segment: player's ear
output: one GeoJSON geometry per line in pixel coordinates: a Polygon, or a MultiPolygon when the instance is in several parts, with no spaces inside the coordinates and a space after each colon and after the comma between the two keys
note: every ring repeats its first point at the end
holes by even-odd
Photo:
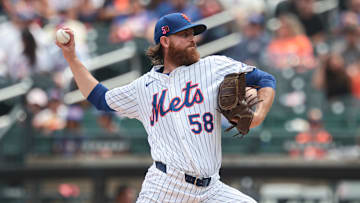
{"type": "Polygon", "coordinates": [[[170,39],[166,36],[161,36],[160,39],[160,43],[162,47],[167,48],[169,47],[170,43],[170,39]]]}

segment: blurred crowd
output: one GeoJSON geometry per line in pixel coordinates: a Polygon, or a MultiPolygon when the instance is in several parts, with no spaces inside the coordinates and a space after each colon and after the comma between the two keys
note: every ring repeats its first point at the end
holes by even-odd
{"type": "MultiPolygon", "coordinates": [[[[57,29],[61,27],[69,27],[75,31],[76,50],[80,60],[85,61],[94,57],[122,47],[127,42],[135,40],[143,41],[144,47],[138,47],[139,52],[143,52],[146,47],[153,43],[153,28],[158,18],[168,13],[177,12],[186,13],[194,22],[219,12],[224,8],[217,0],[199,1],[169,0],[76,0],[5,0],[0,2],[0,35],[2,39],[0,45],[0,88],[31,79],[33,83],[32,87],[24,97],[7,99],[0,102],[1,116],[9,113],[13,107],[21,103],[26,113],[26,118],[23,124],[27,133],[36,136],[54,136],[53,153],[68,154],[72,155],[86,151],[95,151],[101,155],[106,157],[117,151],[121,153],[130,151],[128,145],[125,141],[117,145],[106,143],[99,147],[99,143],[91,143],[83,144],[84,137],[99,135],[116,136],[120,137],[123,132],[116,121],[120,119],[116,114],[96,112],[87,102],[80,102],[69,105],[64,102],[65,93],[76,88],[74,82],[66,79],[65,74],[67,64],[62,55],[61,50],[54,44],[54,36],[57,29]]],[[[117,66],[118,71],[100,71],[92,73],[101,80],[107,74],[114,78],[124,67],[117,66]]],[[[151,68],[150,64],[143,58],[147,63],[142,67],[143,73],[151,68]]]]}
{"type": "MultiPolygon", "coordinates": [[[[64,95],[70,85],[64,78],[64,71],[67,67],[60,50],[54,43],[54,33],[59,27],[66,26],[72,28],[76,34],[76,50],[81,61],[85,61],[110,50],[120,48],[128,41],[141,41],[138,51],[143,52],[146,47],[153,43],[153,29],[157,19],[167,13],[176,12],[183,12],[194,22],[227,10],[232,14],[235,20],[210,29],[198,38],[198,45],[202,45],[232,33],[238,33],[241,37],[240,42],[234,46],[215,54],[223,54],[248,64],[253,65],[285,78],[294,78],[298,75],[309,75],[308,80],[295,84],[293,90],[283,97],[279,97],[278,101],[288,107],[297,108],[303,104],[308,103],[311,98],[305,99],[300,86],[310,85],[312,90],[322,92],[327,102],[336,102],[345,98],[360,99],[360,40],[359,36],[360,26],[360,0],[343,0],[335,1],[313,0],[197,0],[29,0],[2,0],[0,6],[0,88],[31,78],[34,82],[33,87],[21,101],[26,108],[28,125],[38,134],[49,135],[64,135],[76,137],[75,142],[72,137],[71,145],[60,139],[55,150],[61,152],[78,151],[85,134],[92,134],[83,124],[92,116],[96,116],[94,123],[101,129],[101,133],[121,136],[122,131],[115,121],[120,118],[113,114],[97,113],[85,102],[69,105],[64,103],[64,95]]],[[[10,111],[12,104],[8,101],[0,101],[0,113],[5,114],[10,111]]],[[[312,127],[311,113],[305,110],[304,118],[312,127]]],[[[152,67],[145,58],[142,69],[144,73],[152,67]]],[[[309,139],[307,133],[295,138],[301,143],[309,139]]],[[[326,142],[331,142],[331,138],[326,138],[326,142]]],[[[299,153],[291,149],[291,154],[299,153]]],[[[301,130],[309,131],[310,127],[301,130]]],[[[278,94],[283,92],[280,87],[278,94]]],[[[283,78],[277,78],[279,82],[283,78]]]]}

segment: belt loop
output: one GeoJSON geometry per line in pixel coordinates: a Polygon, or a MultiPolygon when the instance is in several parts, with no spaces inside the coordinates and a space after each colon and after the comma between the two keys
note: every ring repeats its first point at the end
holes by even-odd
{"type": "Polygon", "coordinates": [[[166,164],[165,164],[161,162],[156,161],[155,164],[156,164],[156,168],[157,168],[162,171],[162,172],[167,173],[167,169],[166,164]]]}
{"type": "Polygon", "coordinates": [[[194,185],[197,185],[198,187],[197,183],[199,179],[200,178],[195,177],[194,185]]]}

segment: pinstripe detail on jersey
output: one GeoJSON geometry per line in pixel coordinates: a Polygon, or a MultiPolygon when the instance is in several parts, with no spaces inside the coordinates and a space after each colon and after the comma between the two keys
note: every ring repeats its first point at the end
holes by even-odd
{"type": "Polygon", "coordinates": [[[220,202],[229,203],[257,203],[254,199],[247,195],[219,181],[219,185],[217,186],[218,190],[217,191],[213,196],[209,196],[205,199],[200,202],[209,203],[216,203],[220,202]]]}
{"type": "Polygon", "coordinates": [[[149,169],[146,175],[137,203],[217,203],[221,202],[230,203],[256,203],[256,201],[250,197],[231,187],[225,184],[219,180],[219,174],[213,176],[209,186],[207,187],[198,187],[185,181],[184,174],[174,169],[167,170],[166,174],[156,168],[154,163],[149,169]]]}
{"type": "Polygon", "coordinates": [[[152,70],[128,85],[108,91],[105,97],[108,105],[122,115],[140,120],[143,124],[147,132],[149,145],[151,146],[151,155],[154,160],[161,161],[166,164],[194,176],[207,177],[217,173],[221,165],[221,117],[220,113],[216,111],[217,105],[217,93],[219,85],[226,74],[237,72],[247,72],[251,71],[255,68],[222,56],[209,56],[189,66],[181,66],[177,68],[168,75],[155,71],[161,67],[156,65],[152,70]],[[202,131],[196,134],[191,130],[195,127],[189,122],[189,116],[197,114],[200,117],[193,117],[193,121],[202,122],[202,131]],[[204,130],[204,124],[203,119],[204,115],[212,115],[213,130],[208,123],[208,130],[204,130]]]}
{"type": "Polygon", "coordinates": [[[105,98],[108,105],[113,109],[119,112],[124,116],[126,116],[130,118],[139,118],[138,103],[136,99],[136,89],[134,86],[134,82],[130,84],[122,87],[119,87],[109,91],[105,94],[105,98]]]}

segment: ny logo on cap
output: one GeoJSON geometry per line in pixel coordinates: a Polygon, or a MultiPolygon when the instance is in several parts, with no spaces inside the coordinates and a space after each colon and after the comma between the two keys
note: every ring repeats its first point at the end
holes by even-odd
{"type": "Polygon", "coordinates": [[[166,33],[170,32],[170,30],[168,26],[163,26],[161,27],[162,33],[162,34],[166,34],[166,33]]]}
{"type": "Polygon", "coordinates": [[[189,17],[184,14],[181,14],[183,18],[187,20],[187,21],[191,23],[191,21],[189,17]]]}

